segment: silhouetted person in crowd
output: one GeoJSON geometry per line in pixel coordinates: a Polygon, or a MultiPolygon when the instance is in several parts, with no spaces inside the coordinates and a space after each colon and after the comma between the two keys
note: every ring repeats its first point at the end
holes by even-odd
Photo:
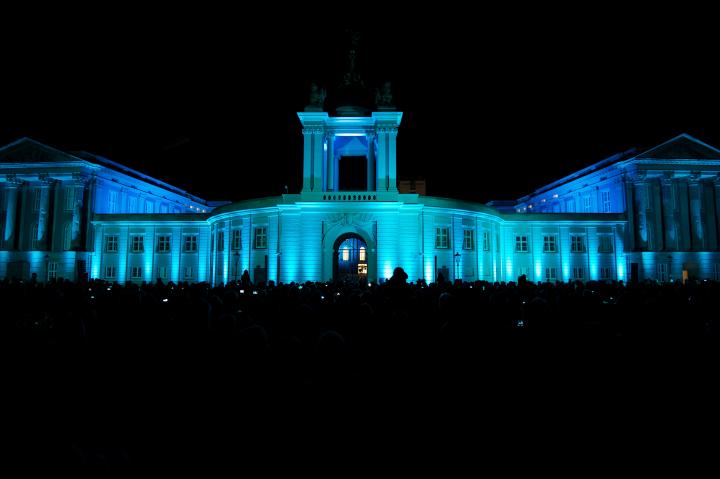
{"type": "Polygon", "coordinates": [[[251,283],[250,278],[250,276],[248,271],[246,268],[243,273],[241,277],[241,283],[243,287],[249,287],[251,283]]]}

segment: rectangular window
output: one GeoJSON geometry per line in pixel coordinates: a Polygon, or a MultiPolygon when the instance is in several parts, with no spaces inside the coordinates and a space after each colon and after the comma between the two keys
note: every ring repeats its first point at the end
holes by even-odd
{"type": "Polygon", "coordinates": [[[73,187],[69,187],[66,189],[65,200],[65,210],[71,211],[74,209],[75,199],[75,188],[73,187]]]}
{"type": "Polygon", "coordinates": [[[57,278],[57,273],[58,263],[56,262],[49,262],[48,265],[48,269],[47,273],[48,277],[48,280],[55,279],[57,278]]]}
{"type": "Polygon", "coordinates": [[[184,277],[185,279],[189,279],[193,278],[193,268],[190,266],[188,266],[184,268],[184,277]]]}
{"type": "Polygon", "coordinates": [[[66,251],[70,250],[72,245],[72,226],[70,223],[66,224],[65,223],[63,234],[63,249],[66,251]]]}
{"type": "Polygon", "coordinates": [[[599,235],[598,238],[599,239],[598,252],[603,253],[609,253],[613,252],[613,244],[612,239],[614,238],[610,235],[599,235]]]}
{"type": "Polygon", "coordinates": [[[142,276],[142,268],[138,266],[133,266],[131,269],[131,278],[134,279],[140,279],[142,276]]]}
{"type": "Polygon", "coordinates": [[[108,235],[105,239],[105,251],[107,252],[111,252],[116,253],[118,250],[118,236],[116,235],[108,235]]]}
{"type": "Polygon", "coordinates": [[[234,229],[232,232],[232,249],[235,250],[240,250],[242,247],[242,243],[241,230],[239,229],[234,229]]]}
{"type": "Polygon", "coordinates": [[[557,243],[555,235],[545,235],[543,238],[543,253],[553,253],[557,252],[557,243]]]}
{"type": "Polygon", "coordinates": [[[602,208],[602,212],[605,213],[610,213],[611,211],[611,207],[610,192],[608,191],[602,191],[601,194],[602,208]]]}
{"type": "Polygon", "coordinates": [[[584,268],[582,267],[573,267],[572,272],[573,276],[573,280],[584,280],[584,268]]]}
{"type": "Polygon", "coordinates": [[[600,270],[600,279],[605,280],[611,279],[610,272],[610,268],[608,267],[601,267],[600,270]]]}
{"type": "Polygon", "coordinates": [[[35,250],[39,249],[40,242],[38,238],[39,231],[38,230],[38,224],[33,224],[31,230],[31,250],[35,250]]]}
{"type": "Polygon", "coordinates": [[[108,194],[108,212],[111,213],[116,213],[117,209],[118,192],[114,191],[110,191],[108,194]]]}
{"type": "Polygon", "coordinates": [[[581,253],[585,252],[585,247],[584,236],[578,235],[571,235],[571,252],[576,253],[581,253]]]}
{"type": "Polygon", "coordinates": [[[219,231],[217,235],[217,251],[224,251],[224,233],[223,231],[219,231]]]}
{"type": "Polygon", "coordinates": [[[152,201],[146,199],[145,202],[145,213],[150,214],[154,212],[154,206],[152,201]]]}
{"type": "Polygon", "coordinates": [[[592,211],[591,198],[590,196],[584,196],[583,199],[584,212],[590,212],[592,211]]]}
{"type": "Polygon", "coordinates": [[[254,237],[254,245],[255,249],[267,249],[267,227],[256,227],[254,231],[255,232],[254,237]]]}
{"type": "Polygon", "coordinates": [[[570,198],[565,201],[565,204],[566,212],[570,213],[574,213],[575,211],[575,202],[574,198],[570,198]]]}
{"type": "Polygon", "coordinates": [[[449,227],[437,227],[436,230],[435,248],[442,249],[449,248],[449,227]]]}
{"type": "Polygon", "coordinates": [[[34,211],[39,211],[40,209],[41,200],[42,192],[40,188],[36,188],[34,191],[34,202],[33,200],[34,207],[34,211]]]}
{"type": "Polygon", "coordinates": [[[545,280],[548,282],[552,282],[557,280],[556,269],[557,268],[552,267],[548,267],[546,268],[545,269],[545,280]]]}
{"type": "Polygon", "coordinates": [[[483,232],[483,250],[485,251],[489,251],[490,249],[490,233],[488,232],[483,232]]]}
{"type": "Polygon", "coordinates": [[[167,268],[164,266],[159,266],[157,272],[159,280],[160,279],[167,279],[167,268]]]}
{"type": "Polygon", "coordinates": [[[168,235],[162,235],[157,237],[157,253],[169,253],[171,246],[171,237],[168,235]]]}
{"type": "Polygon", "coordinates": [[[129,197],[128,200],[128,212],[131,213],[136,213],[137,211],[137,198],[135,197],[129,197]]]}
{"type": "Polygon", "coordinates": [[[136,253],[144,252],[144,237],[142,236],[132,236],[131,239],[131,252],[136,253]]]}
{"type": "Polygon", "coordinates": [[[114,266],[106,266],[105,269],[105,278],[108,279],[115,279],[116,277],[116,267],[114,266]]]}
{"type": "Polygon", "coordinates": [[[670,265],[667,263],[661,263],[659,264],[658,265],[658,280],[661,282],[665,282],[669,281],[669,277],[670,265]]]}
{"type": "Polygon", "coordinates": [[[365,247],[361,247],[359,251],[359,261],[361,262],[365,262],[366,260],[366,251],[365,247]]]}
{"type": "Polygon", "coordinates": [[[463,235],[463,249],[468,250],[473,250],[474,248],[474,231],[472,230],[464,230],[463,235]]]}
{"type": "Polygon", "coordinates": [[[344,248],[342,251],[342,261],[346,261],[345,262],[349,261],[350,257],[350,252],[348,248],[344,248]]]}
{"type": "Polygon", "coordinates": [[[184,238],[184,251],[190,253],[197,252],[197,236],[195,235],[186,235],[184,238]]]}
{"type": "Polygon", "coordinates": [[[518,252],[527,252],[529,251],[528,246],[528,237],[524,235],[516,235],[516,240],[515,251],[518,252]]]}

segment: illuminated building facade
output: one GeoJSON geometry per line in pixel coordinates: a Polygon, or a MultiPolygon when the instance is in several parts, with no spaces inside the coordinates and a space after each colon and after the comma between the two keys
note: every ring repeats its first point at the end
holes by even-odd
{"type": "Polygon", "coordinates": [[[83,153],[67,154],[26,139],[0,149],[2,171],[2,250],[0,254],[0,276],[77,277],[87,272],[90,277],[116,281],[204,281],[217,284],[239,279],[246,269],[253,281],[321,281],[348,278],[376,281],[391,277],[394,268],[401,265],[411,280],[435,281],[440,273],[447,279],[511,281],[524,274],[531,281],[720,278],[720,181],[720,151],[685,134],[652,149],[618,154],[538,190],[520,200],[482,204],[398,192],[395,140],[403,113],[386,108],[364,115],[329,116],[326,112],[313,110],[298,113],[304,137],[302,192],[233,203],[211,203],[105,159],[83,153]]]}

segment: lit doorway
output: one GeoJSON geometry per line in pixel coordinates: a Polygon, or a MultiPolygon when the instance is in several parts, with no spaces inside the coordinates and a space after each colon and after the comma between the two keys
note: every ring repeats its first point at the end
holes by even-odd
{"type": "Polygon", "coordinates": [[[359,235],[353,233],[349,233],[339,237],[336,241],[334,246],[333,263],[333,279],[340,281],[367,281],[368,273],[368,249],[366,243],[359,235]]]}

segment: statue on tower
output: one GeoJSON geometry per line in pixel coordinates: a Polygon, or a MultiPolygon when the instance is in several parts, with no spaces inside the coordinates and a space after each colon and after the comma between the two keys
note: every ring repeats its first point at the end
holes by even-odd
{"type": "Polygon", "coordinates": [[[396,110],[392,100],[391,82],[386,81],[381,88],[376,90],[376,97],[375,102],[378,110],[396,110]]]}
{"type": "Polygon", "coordinates": [[[305,107],[305,111],[316,111],[320,112],[323,111],[324,104],[326,96],[326,91],[324,88],[320,88],[316,83],[312,83],[310,88],[309,101],[308,105],[305,107]]]}

